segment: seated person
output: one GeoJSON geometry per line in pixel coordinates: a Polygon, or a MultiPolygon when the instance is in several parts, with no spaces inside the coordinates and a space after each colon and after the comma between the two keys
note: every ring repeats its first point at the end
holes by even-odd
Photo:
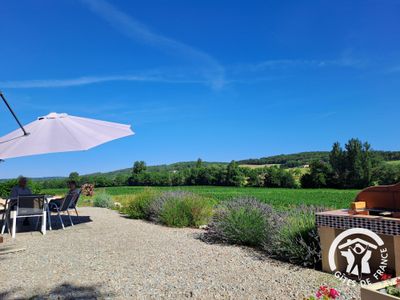
{"type": "Polygon", "coordinates": [[[11,200],[12,198],[16,198],[20,196],[27,196],[32,195],[32,194],[31,190],[27,187],[27,178],[23,177],[19,177],[18,181],[18,185],[14,186],[11,191],[10,196],[11,200]]]}
{"type": "MultiPolygon", "coordinates": [[[[14,209],[17,204],[17,200],[15,199],[21,196],[27,196],[32,195],[31,191],[27,186],[28,179],[25,177],[20,176],[18,180],[18,185],[14,186],[11,191],[10,196],[11,201],[10,204],[11,209],[14,209]]],[[[24,227],[29,225],[29,219],[25,218],[23,222],[24,227]]]]}
{"type": "Polygon", "coordinates": [[[64,198],[59,198],[51,200],[49,203],[51,209],[54,210],[54,205],[58,205],[57,206],[59,209],[61,207],[64,200],[70,197],[76,196],[79,195],[81,189],[77,188],[77,184],[74,180],[70,180],[67,184],[69,190],[67,194],[64,198]]]}

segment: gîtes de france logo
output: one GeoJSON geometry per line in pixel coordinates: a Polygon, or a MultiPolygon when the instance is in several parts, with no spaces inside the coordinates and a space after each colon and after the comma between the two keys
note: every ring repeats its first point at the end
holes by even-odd
{"type": "Polygon", "coordinates": [[[328,259],[330,268],[337,278],[345,282],[350,285],[355,285],[357,280],[364,286],[380,279],[385,272],[388,266],[388,251],[383,241],[377,234],[370,230],[361,228],[353,228],[340,233],[334,240],[330,246],[328,259]],[[335,260],[337,254],[344,258],[347,264],[347,266],[345,271],[338,270],[335,260]],[[374,256],[376,256],[379,262],[379,267],[371,271],[370,259],[374,256]]]}

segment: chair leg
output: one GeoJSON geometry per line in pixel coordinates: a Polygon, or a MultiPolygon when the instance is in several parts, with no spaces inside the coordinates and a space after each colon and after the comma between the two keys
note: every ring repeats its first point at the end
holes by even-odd
{"type": "Polygon", "coordinates": [[[7,201],[6,204],[4,207],[4,213],[2,215],[2,227],[1,234],[4,234],[6,222],[8,210],[7,207],[7,201]]]}
{"type": "Polygon", "coordinates": [[[7,214],[5,221],[6,222],[5,224],[7,229],[7,233],[10,234],[11,234],[10,229],[11,228],[10,225],[10,216],[8,212],[8,216],[7,214]]]}
{"type": "Polygon", "coordinates": [[[47,204],[47,208],[46,211],[47,209],[47,214],[49,226],[49,230],[52,230],[51,217],[50,209],[49,208],[47,204]]]}
{"type": "Polygon", "coordinates": [[[72,227],[73,225],[74,227],[74,225],[72,221],[72,219],[68,210],[67,209],[67,213],[72,227]]]}
{"type": "Polygon", "coordinates": [[[41,217],[37,217],[37,220],[35,230],[38,230],[40,218],[41,217]]]}
{"type": "Polygon", "coordinates": [[[4,223],[6,213],[7,211],[8,210],[4,209],[4,213],[2,215],[2,220],[4,223]]]}
{"type": "Polygon", "coordinates": [[[10,216],[10,207],[6,204],[3,216],[2,215],[3,223],[1,233],[3,236],[6,226],[7,228],[7,233],[10,233],[10,226],[9,222],[10,216]]]}
{"type": "Polygon", "coordinates": [[[42,218],[42,222],[41,231],[44,236],[46,233],[46,224],[47,226],[46,221],[47,217],[46,216],[47,213],[46,210],[43,210],[43,214],[41,218],[42,218]]]}
{"type": "Polygon", "coordinates": [[[1,233],[1,235],[3,235],[5,230],[6,224],[6,219],[4,219],[3,222],[1,233]]]}
{"type": "Polygon", "coordinates": [[[77,216],[79,216],[78,213],[76,206],[75,205],[74,209],[76,213],[77,216]]]}
{"type": "MultiPolygon", "coordinates": [[[[8,211],[6,210],[3,215],[3,219],[2,217],[3,223],[1,233],[3,236],[6,226],[8,225],[8,221],[9,215],[8,211]]],[[[9,233],[9,229],[7,226],[7,230],[9,233]]]]}
{"type": "Polygon", "coordinates": [[[12,212],[11,210],[11,217],[13,221],[12,230],[12,238],[15,238],[16,234],[16,227],[17,213],[14,209],[12,212]]]}
{"type": "Polygon", "coordinates": [[[59,218],[62,226],[63,230],[65,230],[65,227],[61,216],[59,211],[57,211],[58,215],[59,218]]]}

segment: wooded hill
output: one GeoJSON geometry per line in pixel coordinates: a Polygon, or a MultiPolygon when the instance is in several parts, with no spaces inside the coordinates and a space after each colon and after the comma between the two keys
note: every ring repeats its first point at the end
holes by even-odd
{"type": "MultiPolygon", "coordinates": [[[[300,167],[311,164],[314,161],[318,161],[329,162],[329,151],[315,151],[313,152],[303,152],[291,154],[285,154],[255,159],[248,159],[236,161],[240,165],[263,165],[276,164],[281,165],[282,168],[289,168],[300,167]]],[[[197,161],[189,161],[187,162],[179,162],[171,164],[167,164],[151,166],[147,166],[147,172],[169,172],[180,171],[196,167],[197,161]]],[[[400,151],[372,151],[375,153],[384,161],[395,161],[400,160],[400,151]]],[[[114,178],[119,175],[130,175],[132,172],[132,166],[131,168],[127,168],[104,173],[99,173],[87,174],[88,176],[97,175],[102,175],[114,178]]],[[[207,162],[203,161],[202,166],[226,166],[229,162],[207,162]]]]}
{"type": "MultiPolygon", "coordinates": [[[[314,152],[303,152],[292,154],[285,154],[266,157],[255,159],[247,159],[238,161],[237,160],[238,164],[255,165],[259,165],[278,164],[285,168],[301,167],[302,166],[311,164],[314,161],[318,161],[329,162],[329,151],[316,151],[314,152]]],[[[400,160],[400,151],[371,151],[374,153],[384,161],[393,161],[400,160]]]]}

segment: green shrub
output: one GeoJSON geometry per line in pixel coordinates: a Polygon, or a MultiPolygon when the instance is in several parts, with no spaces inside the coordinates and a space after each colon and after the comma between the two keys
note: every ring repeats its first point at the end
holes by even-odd
{"type": "Polygon", "coordinates": [[[277,215],[274,211],[272,207],[253,198],[239,198],[220,204],[217,208],[212,221],[206,234],[206,238],[216,239],[231,243],[253,246],[261,246],[269,241],[273,233],[276,221],[275,219],[277,215]]]}
{"type": "Polygon", "coordinates": [[[9,180],[2,182],[0,182],[0,197],[5,198],[9,197],[11,191],[14,186],[18,185],[18,180],[14,179],[10,180],[9,180]]]}
{"type": "Polygon", "coordinates": [[[159,223],[162,223],[162,220],[160,218],[164,206],[168,201],[172,201],[171,199],[181,198],[188,193],[181,191],[169,191],[167,192],[161,193],[150,205],[148,209],[149,220],[159,223]]]}
{"type": "Polygon", "coordinates": [[[149,218],[154,221],[159,222],[168,226],[177,227],[196,227],[207,224],[210,220],[215,202],[209,199],[190,193],[179,191],[177,192],[166,192],[162,194],[153,202],[151,204],[149,208],[149,218]]]}
{"type": "Polygon", "coordinates": [[[280,260],[284,260],[289,262],[307,267],[319,268],[321,263],[321,252],[318,233],[315,221],[315,212],[320,211],[320,209],[313,207],[300,206],[287,213],[282,217],[277,225],[277,229],[272,239],[272,243],[264,244],[264,249],[280,260]]]}
{"type": "Polygon", "coordinates": [[[168,226],[177,227],[186,227],[190,226],[190,215],[188,210],[188,206],[186,204],[182,199],[176,198],[171,198],[169,201],[165,202],[161,211],[159,218],[162,223],[168,226]]]}
{"type": "Polygon", "coordinates": [[[130,218],[139,219],[149,219],[149,208],[152,202],[154,201],[157,194],[154,190],[150,189],[145,189],[145,190],[133,196],[127,201],[126,206],[123,207],[122,212],[126,213],[130,218]]]}
{"type": "Polygon", "coordinates": [[[200,227],[199,226],[208,224],[211,220],[213,213],[214,207],[216,203],[214,200],[196,195],[193,194],[192,196],[185,198],[184,202],[188,213],[190,217],[190,226],[200,227]]]}
{"type": "Polygon", "coordinates": [[[106,193],[95,194],[93,201],[93,205],[96,207],[109,208],[114,208],[114,202],[111,196],[112,195],[110,195],[106,193]]]}

